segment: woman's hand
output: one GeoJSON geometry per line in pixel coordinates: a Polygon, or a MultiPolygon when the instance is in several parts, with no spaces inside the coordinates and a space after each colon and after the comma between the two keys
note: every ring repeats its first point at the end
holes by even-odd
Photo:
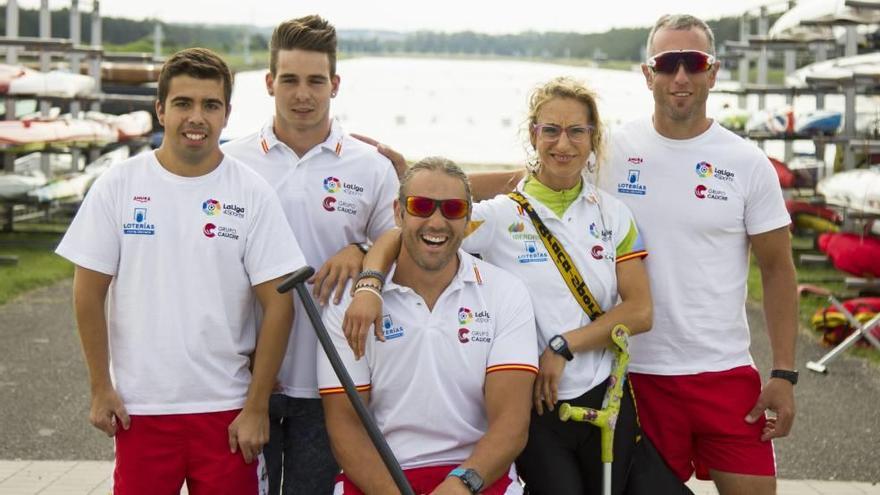
{"type": "Polygon", "coordinates": [[[548,410],[553,411],[558,398],[558,389],[563,371],[567,362],[565,358],[554,352],[548,346],[539,358],[539,371],[535,382],[533,398],[536,411],[539,415],[543,415],[543,407],[545,403],[548,410]]]}

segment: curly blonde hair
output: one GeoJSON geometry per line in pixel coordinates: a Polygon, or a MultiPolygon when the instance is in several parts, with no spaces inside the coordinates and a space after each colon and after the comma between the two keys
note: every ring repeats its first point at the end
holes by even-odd
{"type": "MultiPolygon", "coordinates": [[[[591,134],[591,147],[595,158],[594,167],[590,169],[590,173],[596,173],[605,156],[605,130],[598,111],[597,96],[595,92],[587,87],[583,81],[564,76],[553,79],[535,88],[529,98],[529,108],[526,124],[532,153],[534,149],[534,134],[533,127],[537,122],[537,117],[543,105],[554,99],[561,98],[573,99],[583,104],[587,111],[588,123],[595,128],[591,134]]],[[[539,157],[532,155],[526,167],[532,173],[536,173],[540,166],[539,157]]]]}

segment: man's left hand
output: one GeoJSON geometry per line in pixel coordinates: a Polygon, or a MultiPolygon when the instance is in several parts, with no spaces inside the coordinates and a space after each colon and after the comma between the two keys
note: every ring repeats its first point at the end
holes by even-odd
{"type": "Polygon", "coordinates": [[[361,271],[364,255],[356,245],[348,245],[340,250],[323,264],[323,266],[307,281],[314,284],[313,295],[322,306],[326,305],[331,294],[335,287],[334,304],[339,304],[349,279],[355,279],[361,271]]]}
{"type": "Polygon", "coordinates": [[[250,464],[260,453],[264,445],[268,442],[269,434],[269,422],[268,413],[259,413],[251,411],[245,408],[238,415],[228,427],[228,438],[230,450],[233,453],[240,449],[246,463],[250,464]]]}
{"type": "Polygon", "coordinates": [[[764,386],[756,404],[745,418],[746,423],[754,424],[767,409],[776,413],[776,417],[768,419],[761,436],[761,441],[768,441],[774,438],[782,438],[789,434],[793,424],[795,416],[794,386],[788,381],[777,378],[771,378],[764,386]]]}
{"type": "Polygon", "coordinates": [[[470,491],[459,478],[453,477],[448,477],[430,493],[433,495],[471,495],[470,491]]]}

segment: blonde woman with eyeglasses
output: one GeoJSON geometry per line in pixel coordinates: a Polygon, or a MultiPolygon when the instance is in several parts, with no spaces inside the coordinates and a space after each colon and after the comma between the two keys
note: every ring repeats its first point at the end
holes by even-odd
{"type": "MultiPolygon", "coordinates": [[[[533,155],[527,166],[528,174],[514,189],[520,196],[503,195],[475,204],[463,249],[481,255],[485,260],[518,275],[528,286],[536,317],[540,368],[533,393],[533,408],[527,444],[515,463],[530,495],[600,494],[603,486],[599,428],[581,423],[564,423],[557,416],[559,402],[601,409],[614,358],[607,348],[613,326],[624,323],[634,335],[648,330],[652,322],[652,304],[643,259],[647,255],[630,211],[620,201],[597,189],[591,180],[604,156],[605,136],[594,93],[577,80],[561,77],[537,87],[531,94],[526,126],[533,155]],[[577,294],[570,289],[562,274],[573,266],[580,275],[574,276],[577,294]],[[540,231],[552,234],[546,246],[540,231]],[[553,251],[565,251],[561,258],[553,251]]],[[[613,493],[624,493],[637,430],[636,412],[630,392],[624,395],[614,437],[613,493]]],[[[358,293],[347,311],[345,329],[356,354],[362,351],[368,329],[382,314],[378,298],[358,293]]],[[[386,271],[399,246],[399,234],[391,232],[379,240],[365,258],[365,270],[386,271]]],[[[460,323],[466,329],[469,322],[466,310],[460,323]]],[[[479,473],[478,461],[466,466],[479,473]]],[[[438,239],[423,239],[435,245],[438,239]]]]}

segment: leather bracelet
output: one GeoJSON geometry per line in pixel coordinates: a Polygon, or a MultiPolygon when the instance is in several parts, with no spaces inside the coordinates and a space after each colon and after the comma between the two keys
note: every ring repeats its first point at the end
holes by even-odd
{"type": "Polygon", "coordinates": [[[374,278],[381,282],[380,283],[384,284],[386,276],[386,274],[380,271],[376,270],[365,270],[360,272],[356,280],[356,284],[360,282],[363,278],[374,278]]]}

